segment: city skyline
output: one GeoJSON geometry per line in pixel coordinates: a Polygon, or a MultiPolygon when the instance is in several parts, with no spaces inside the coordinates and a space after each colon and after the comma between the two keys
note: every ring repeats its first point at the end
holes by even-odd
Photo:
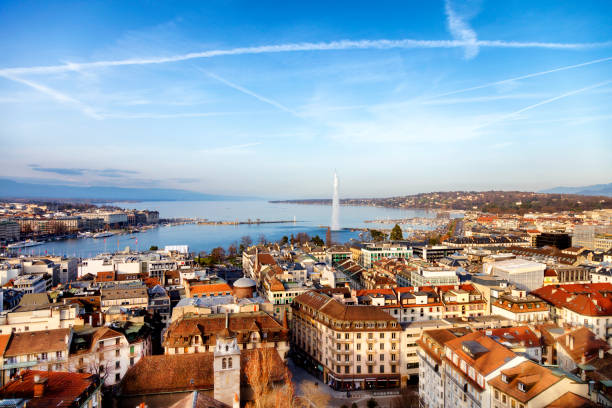
{"type": "Polygon", "coordinates": [[[553,187],[608,183],[612,173],[609,105],[612,93],[612,6],[604,2],[583,2],[579,4],[463,2],[442,1],[422,3],[347,3],[295,5],[232,3],[132,6],[121,3],[4,3],[0,19],[0,33],[11,40],[0,45],[3,57],[0,67],[0,142],[6,155],[0,177],[32,182],[188,189],[207,193],[290,198],[331,196],[330,180],[335,167],[342,182],[341,197],[391,196],[443,190],[539,190],[553,187]],[[398,183],[398,174],[410,174],[409,182],[398,183]]]}

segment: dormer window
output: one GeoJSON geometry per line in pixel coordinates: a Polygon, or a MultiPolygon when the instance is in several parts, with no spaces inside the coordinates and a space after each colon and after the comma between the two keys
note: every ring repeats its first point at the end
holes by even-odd
{"type": "Polygon", "coordinates": [[[526,392],[526,387],[524,383],[520,382],[518,384],[518,389],[523,392],[526,392]]]}
{"type": "Polygon", "coordinates": [[[504,383],[508,384],[509,382],[508,377],[504,374],[502,372],[502,376],[501,378],[504,383]]]}

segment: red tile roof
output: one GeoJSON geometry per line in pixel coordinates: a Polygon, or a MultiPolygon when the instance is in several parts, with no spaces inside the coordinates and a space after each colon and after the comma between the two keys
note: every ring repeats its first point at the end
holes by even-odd
{"type": "MultiPolygon", "coordinates": [[[[127,372],[120,385],[121,395],[141,395],[200,390],[211,390],[214,386],[214,372],[213,368],[214,352],[193,354],[181,354],[144,356],[133,366],[127,372]]],[[[272,377],[275,382],[283,379],[286,367],[275,348],[267,348],[266,353],[272,360],[272,377]]],[[[261,349],[241,350],[240,358],[241,384],[245,386],[248,382],[245,371],[249,361],[254,357],[255,353],[262,353],[261,349]]]]}
{"type": "Polygon", "coordinates": [[[40,371],[27,370],[19,374],[19,377],[4,386],[0,390],[0,398],[23,398],[30,399],[27,403],[28,408],[72,407],[76,399],[81,397],[80,401],[83,401],[96,390],[99,384],[98,378],[90,374],[80,373],[40,371]],[[34,393],[35,375],[46,380],[46,385],[43,396],[34,398],[34,393]]]}
{"type": "Polygon", "coordinates": [[[545,286],[534,291],[532,293],[557,307],[566,308],[578,314],[588,316],[612,316],[612,283],[587,283],[581,284],[553,285],[545,286]]]}
{"type": "Polygon", "coordinates": [[[583,397],[571,392],[567,392],[544,408],[587,408],[596,407],[597,405],[586,398],[583,397]]]}

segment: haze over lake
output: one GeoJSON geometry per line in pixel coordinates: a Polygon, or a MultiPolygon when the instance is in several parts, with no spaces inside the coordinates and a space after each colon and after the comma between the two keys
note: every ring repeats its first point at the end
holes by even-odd
{"type": "MultiPolygon", "coordinates": [[[[265,201],[175,201],[171,202],[145,202],[131,203],[119,202],[111,204],[123,208],[158,210],[161,218],[197,218],[215,221],[242,221],[259,219],[265,221],[291,220],[296,219],[296,223],[236,225],[200,225],[192,224],[161,227],[132,235],[126,234],[107,238],[105,243],[103,239],[83,238],[52,242],[29,249],[26,253],[47,253],[86,257],[93,256],[99,253],[121,250],[127,247],[144,250],[155,244],[161,248],[166,245],[188,245],[191,251],[206,251],[219,246],[226,248],[234,242],[239,242],[242,236],[249,235],[255,243],[263,233],[269,241],[279,240],[284,236],[305,232],[312,236],[317,234],[324,239],[326,230],[331,220],[331,206],[272,203],[265,201]]],[[[365,223],[366,220],[424,217],[433,218],[437,214],[433,211],[353,206],[340,206],[340,228],[392,228],[390,224],[365,223]]],[[[353,238],[358,238],[359,232],[341,230],[333,233],[333,240],[339,242],[346,242],[353,238]]]]}

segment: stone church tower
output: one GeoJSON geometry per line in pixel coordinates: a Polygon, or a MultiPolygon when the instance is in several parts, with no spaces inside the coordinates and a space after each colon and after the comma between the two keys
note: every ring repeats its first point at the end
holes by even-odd
{"type": "Polygon", "coordinates": [[[214,399],[218,400],[230,406],[236,406],[235,401],[240,401],[240,352],[236,337],[229,329],[229,314],[226,314],[226,324],[224,329],[216,334],[216,345],[214,351],[214,399]]]}

